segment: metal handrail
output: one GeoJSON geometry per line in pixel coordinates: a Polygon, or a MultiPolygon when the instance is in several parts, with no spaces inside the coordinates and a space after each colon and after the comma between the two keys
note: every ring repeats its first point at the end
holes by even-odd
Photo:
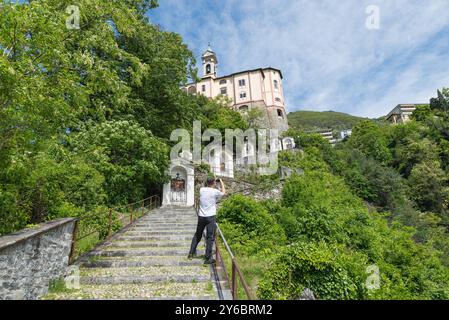
{"type": "Polygon", "coordinates": [[[218,231],[221,238],[225,246],[225,247],[227,250],[232,259],[234,259],[234,255],[227,242],[217,222],[216,225],[217,231],[218,231]]]}
{"type": "Polygon", "coordinates": [[[231,289],[232,297],[233,300],[238,300],[238,286],[237,275],[242,285],[248,300],[255,300],[246,282],[238,264],[237,260],[232,251],[217,222],[216,227],[217,231],[215,237],[216,261],[215,267],[217,268],[219,264],[223,270],[224,276],[231,289]],[[232,282],[230,283],[227,271],[219,248],[218,241],[218,235],[219,235],[228,253],[231,258],[232,263],[232,267],[231,276],[232,282]]]}
{"type": "Polygon", "coordinates": [[[118,206],[114,208],[109,208],[108,211],[98,215],[91,215],[83,217],[77,219],[74,227],[70,254],[69,259],[69,264],[71,264],[75,261],[76,248],[79,241],[99,232],[96,228],[93,230],[81,235],[78,234],[80,230],[79,226],[81,221],[85,221],[89,218],[107,216],[108,220],[107,225],[107,236],[104,240],[110,239],[113,235],[113,223],[117,221],[125,224],[120,228],[122,229],[128,227],[137,218],[139,218],[145,215],[145,209],[150,206],[150,210],[160,207],[161,203],[161,199],[159,195],[154,195],[139,201],[129,204],[122,206],[118,206]],[[118,211],[121,208],[125,208],[125,211],[129,211],[129,218],[125,223],[124,218],[127,218],[126,213],[118,211]],[[114,221],[113,217],[113,213],[117,213],[122,216],[114,221]],[[135,215],[133,214],[138,210],[142,212],[141,216],[135,215]],[[145,205],[145,202],[150,200],[149,204],[145,205]],[[142,205],[138,207],[135,207],[137,203],[142,205]]]}

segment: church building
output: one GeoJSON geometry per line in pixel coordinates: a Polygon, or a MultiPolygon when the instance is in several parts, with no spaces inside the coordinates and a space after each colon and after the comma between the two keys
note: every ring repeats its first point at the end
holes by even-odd
{"type": "Polygon", "coordinates": [[[183,91],[193,94],[201,94],[209,98],[214,98],[220,95],[229,97],[232,101],[232,108],[241,112],[245,113],[254,108],[259,108],[262,112],[262,120],[261,127],[271,129],[279,129],[280,133],[288,129],[287,115],[285,108],[285,101],[282,82],[283,78],[281,70],[270,67],[242,71],[223,76],[218,76],[218,61],[216,53],[209,47],[202,56],[202,65],[203,73],[201,81],[197,83],[192,83],[182,87],[183,91]]]}

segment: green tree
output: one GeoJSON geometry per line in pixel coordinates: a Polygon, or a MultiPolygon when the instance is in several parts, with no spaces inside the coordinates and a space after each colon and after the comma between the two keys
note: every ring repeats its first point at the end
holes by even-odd
{"type": "MultiPolygon", "coordinates": [[[[447,177],[444,171],[442,170],[438,161],[431,162],[426,162],[416,165],[412,171],[408,180],[408,183],[410,187],[411,197],[418,205],[422,211],[429,211],[439,213],[445,212],[448,208],[447,208],[449,201],[449,189],[447,186],[447,177]]],[[[444,218],[447,220],[448,216],[444,218]]]]}
{"type": "Polygon", "coordinates": [[[384,164],[388,163],[392,157],[391,153],[388,147],[389,141],[389,133],[388,127],[382,126],[370,121],[363,121],[355,126],[352,134],[348,141],[349,145],[353,148],[358,150],[363,153],[366,157],[370,157],[384,164]]]}
{"type": "Polygon", "coordinates": [[[84,130],[70,138],[71,149],[76,153],[87,158],[91,165],[104,175],[105,179],[104,188],[107,194],[109,204],[124,204],[139,200],[146,196],[150,195],[151,191],[157,189],[160,184],[166,181],[165,171],[168,166],[168,149],[165,143],[153,136],[151,132],[130,121],[113,121],[89,126],[84,130]]]}

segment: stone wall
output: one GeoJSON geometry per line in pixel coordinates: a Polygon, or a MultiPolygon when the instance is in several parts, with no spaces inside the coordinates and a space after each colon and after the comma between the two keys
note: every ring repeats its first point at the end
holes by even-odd
{"type": "Polygon", "coordinates": [[[237,178],[233,180],[229,179],[223,179],[226,185],[226,190],[228,195],[239,194],[252,198],[258,201],[267,200],[280,200],[282,195],[282,182],[274,183],[268,188],[262,188],[258,185],[243,181],[237,176],[237,178]]]}
{"type": "Polygon", "coordinates": [[[33,300],[47,294],[50,282],[65,276],[67,270],[71,248],[72,237],[75,224],[75,219],[68,218],[55,220],[30,229],[26,229],[6,236],[0,237],[0,300],[33,300]]]}

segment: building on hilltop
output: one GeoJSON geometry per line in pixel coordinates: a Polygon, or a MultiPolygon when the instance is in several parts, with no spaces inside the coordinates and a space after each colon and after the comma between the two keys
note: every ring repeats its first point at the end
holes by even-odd
{"type": "Polygon", "coordinates": [[[209,47],[202,56],[202,67],[203,75],[200,81],[196,83],[191,83],[181,88],[183,91],[193,94],[201,94],[209,98],[214,98],[221,95],[226,96],[232,101],[232,108],[239,111],[243,114],[254,108],[259,108],[262,112],[262,122],[260,125],[262,128],[277,129],[281,132],[288,130],[288,122],[286,112],[282,80],[283,80],[282,72],[278,69],[270,67],[242,71],[223,76],[218,76],[218,61],[216,53],[209,47]]]}
{"type": "Polygon", "coordinates": [[[343,140],[346,138],[350,137],[352,134],[352,129],[345,129],[347,130],[343,130],[339,132],[340,135],[340,139],[343,140]]]}
{"type": "MultiPolygon", "coordinates": [[[[217,151],[211,149],[209,154],[203,155],[203,162],[209,165],[212,173],[218,177],[233,178],[236,171],[251,167],[256,161],[259,166],[261,159],[269,160],[275,158],[279,151],[296,149],[294,138],[288,137],[283,137],[282,133],[288,129],[288,122],[284,103],[283,80],[282,72],[278,69],[269,67],[242,71],[224,76],[218,76],[218,63],[217,54],[209,47],[202,56],[202,79],[196,83],[191,83],[181,87],[184,92],[195,95],[200,94],[210,99],[220,96],[227,96],[231,102],[230,107],[244,114],[255,108],[261,110],[261,119],[258,124],[258,128],[265,129],[279,129],[279,134],[268,132],[267,143],[267,155],[263,159],[263,153],[245,137],[243,143],[242,154],[237,156],[236,152],[229,153],[225,150],[217,151]]],[[[181,162],[173,162],[168,173],[173,179],[164,186],[164,205],[174,204],[179,205],[191,205],[191,191],[189,178],[192,174],[190,163],[192,159],[191,155],[186,155],[181,162]]],[[[262,160],[262,165],[266,165],[262,160]]]]}
{"type": "Polygon", "coordinates": [[[334,133],[332,129],[320,129],[318,130],[306,131],[306,133],[315,133],[320,135],[325,139],[333,146],[342,141],[346,138],[350,137],[352,134],[352,129],[348,129],[339,131],[334,133]]]}
{"type": "Polygon", "coordinates": [[[311,130],[305,131],[305,133],[314,134],[318,134],[320,135],[325,139],[332,145],[335,145],[338,141],[334,136],[332,129],[319,129],[317,130],[311,130]]]}
{"type": "Polygon", "coordinates": [[[386,120],[393,124],[396,124],[405,123],[411,120],[411,116],[416,109],[418,105],[426,105],[424,104],[399,104],[386,116],[386,120]]]}

